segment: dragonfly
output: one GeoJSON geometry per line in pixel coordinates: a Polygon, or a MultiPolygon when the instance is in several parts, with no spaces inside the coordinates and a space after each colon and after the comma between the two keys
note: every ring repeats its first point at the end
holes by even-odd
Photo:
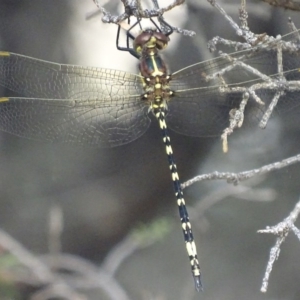
{"type": "Polygon", "coordinates": [[[276,110],[284,116],[300,108],[295,96],[300,89],[299,50],[292,41],[294,34],[289,34],[285,38],[263,41],[249,49],[221,55],[216,58],[191,65],[173,73],[169,73],[160,52],[168,46],[172,29],[164,34],[157,25],[154,29],[143,30],[135,39],[129,32],[128,39],[133,39],[133,47],[118,47],[119,30],[117,40],[117,46],[119,50],[127,51],[139,59],[139,75],[117,70],[54,63],[6,51],[0,51],[0,85],[19,94],[21,97],[0,97],[0,130],[25,138],[100,147],[117,147],[132,142],[144,134],[151,123],[151,115],[157,120],[165,147],[186,248],[196,289],[202,290],[201,275],[196,246],[173,153],[168,128],[183,135],[202,137],[223,135],[223,141],[236,128],[261,120],[266,121],[276,110]],[[295,45],[294,51],[285,52],[284,45],[295,45]]]}

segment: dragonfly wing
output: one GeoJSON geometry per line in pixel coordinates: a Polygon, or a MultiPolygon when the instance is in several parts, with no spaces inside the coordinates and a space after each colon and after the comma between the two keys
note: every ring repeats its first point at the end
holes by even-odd
{"type": "Polygon", "coordinates": [[[0,51],[0,85],[18,93],[22,96],[33,98],[56,99],[98,99],[99,103],[105,102],[122,104],[123,98],[119,96],[130,95],[139,95],[143,93],[143,90],[140,76],[116,70],[107,69],[92,67],[86,67],[53,63],[13,53],[0,51]]]}
{"type": "MultiPolygon", "coordinates": [[[[234,110],[238,109],[243,97],[243,93],[229,93],[223,94],[219,92],[218,88],[205,88],[207,89],[197,91],[193,90],[189,91],[188,90],[181,93],[177,93],[177,97],[169,101],[167,119],[169,127],[179,133],[190,136],[207,137],[220,136],[224,130],[228,127],[234,110]]],[[[253,99],[249,99],[244,112],[244,120],[242,126],[245,127],[257,127],[266,109],[272,98],[273,93],[269,91],[264,91],[264,100],[266,100],[266,105],[260,105],[253,99]]]]}
{"type": "Polygon", "coordinates": [[[0,52],[0,85],[31,98],[0,98],[0,129],[21,136],[28,138],[107,147],[112,147],[128,143],[134,140],[144,133],[149,125],[150,121],[147,115],[147,105],[140,100],[143,92],[141,77],[136,75],[120,71],[107,69],[58,64],[32,58],[8,52],[0,52]]]}
{"type": "Polygon", "coordinates": [[[0,103],[0,130],[2,130],[26,138],[62,142],[74,144],[104,147],[113,147],[128,143],[140,137],[147,129],[150,123],[148,116],[148,107],[141,103],[139,96],[123,99],[123,101],[130,100],[127,104],[119,105],[96,105],[97,101],[87,101],[63,100],[23,98],[2,98],[7,100],[0,103]]]}
{"type": "Polygon", "coordinates": [[[257,48],[230,54],[231,60],[227,55],[192,65],[172,74],[169,88],[174,92],[175,97],[170,100],[168,105],[169,109],[167,117],[170,128],[182,134],[193,136],[218,136],[228,127],[234,111],[240,107],[244,92],[249,92],[250,96],[244,111],[244,120],[241,126],[245,127],[249,125],[258,127],[259,123],[265,118],[264,114],[270,107],[276,93],[283,92],[276,105],[272,110],[270,116],[278,113],[288,121],[291,119],[283,112],[289,111],[294,113],[299,111],[297,98],[300,88],[300,78],[298,53],[283,52],[282,74],[278,75],[278,57],[277,48],[266,50],[257,48]]]}
{"type": "Polygon", "coordinates": [[[220,136],[221,132],[229,125],[229,113],[233,106],[238,106],[238,102],[236,98],[232,99],[220,96],[216,89],[208,89],[200,91],[185,91],[181,93],[175,93],[176,97],[171,99],[168,103],[167,123],[171,129],[179,133],[190,136],[206,137],[211,136],[220,136]]]}
{"type": "MultiPolygon", "coordinates": [[[[168,102],[168,106],[167,121],[170,128],[179,133],[190,136],[206,137],[221,136],[224,129],[228,128],[234,111],[239,108],[243,97],[242,93],[233,92],[224,94],[220,93],[218,88],[207,88],[196,90],[187,90],[175,93],[176,96],[168,102]]],[[[257,96],[264,102],[264,105],[258,103],[250,96],[244,111],[244,119],[242,125],[243,128],[250,127],[254,129],[258,129],[265,113],[275,96],[276,91],[263,89],[256,92],[257,96]]],[[[285,91],[283,95],[279,98],[278,102],[271,114],[271,118],[275,116],[280,117],[281,120],[285,122],[286,126],[294,126],[298,123],[300,110],[299,95],[299,86],[297,91],[285,91]]]]}
{"type": "MultiPolygon", "coordinates": [[[[276,47],[267,50],[253,47],[253,49],[234,52],[205,61],[197,63],[182,69],[172,74],[171,88],[174,90],[182,90],[190,88],[203,88],[208,86],[233,85],[239,85],[249,82],[248,86],[256,82],[268,80],[267,76],[275,76],[278,72],[278,55],[276,47]]],[[[283,53],[282,58],[283,62],[282,63],[283,72],[287,74],[291,71],[295,70],[300,67],[298,51],[293,53],[288,51],[283,53]]]]}

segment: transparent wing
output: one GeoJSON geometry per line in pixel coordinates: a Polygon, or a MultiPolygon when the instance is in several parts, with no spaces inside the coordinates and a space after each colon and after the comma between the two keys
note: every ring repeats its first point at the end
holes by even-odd
{"type": "Polygon", "coordinates": [[[245,67],[238,65],[232,68],[234,60],[239,61],[251,66],[261,72],[268,75],[274,74],[278,73],[278,60],[277,62],[278,50],[277,46],[282,40],[283,63],[284,71],[296,69],[300,65],[298,56],[300,51],[299,40],[300,29],[283,36],[280,40],[273,39],[269,42],[263,43],[246,50],[237,51],[227,54],[225,52],[218,57],[191,65],[180,70],[172,74],[171,86],[177,90],[183,90],[189,88],[207,87],[209,85],[220,85],[220,77],[216,76],[213,80],[208,77],[216,74],[220,74],[226,77],[226,83],[230,84],[257,79],[257,76],[250,72],[245,67]],[[224,73],[220,73],[222,69],[224,73]]]}
{"type": "Polygon", "coordinates": [[[19,136],[36,139],[109,147],[121,145],[132,141],[142,135],[147,129],[150,123],[147,113],[148,105],[142,102],[140,96],[143,92],[141,81],[139,76],[120,71],[97,68],[56,64],[16,54],[5,52],[0,52],[0,85],[30,98],[2,98],[0,105],[0,129],[19,136]]]}
{"type": "MultiPolygon", "coordinates": [[[[224,129],[229,126],[230,115],[231,109],[238,108],[242,98],[242,93],[227,93],[226,95],[220,94],[218,88],[212,88],[194,92],[196,91],[186,91],[177,98],[171,99],[168,105],[167,123],[171,129],[179,133],[190,136],[207,137],[220,136],[224,129]]],[[[243,126],[255,124],[257,125],[264,112],[264,108],[251,101],[246,107],[245,114],[247,117],[244,121],[243,126]]]]}
{"type": "Polygon", "coordinates": [[[136,97],[136,102],[133,102],[133,96],[130,103],[121,105],[109,106],[99,106],[95,101],[89,100],[63,100],[49,99],[45,100],[30,98],[8,98],[9,101],[0,103],[0,126],[1,130],[20,136],[34,139],[54,141],[87,145],[105,147],[110,147],[117,146],[128,143],[136,139],[146,131],[150,123],[147,113],[147,107],[142,105],[139,97],[136,97]]]}
{"type": "Polygon", "coordinates": [[[167,119],[169,127],[182,134],[193,136],[219,136],[222,131],[229,126],[230,114],[233,109],[238,109],[243,97],[243,93],[252,89],[255,95],[263,101],[264,105],[259,104],[251,93],[244,114],[244,120],[243,127],[253,123],[257,126],[272,101],[276,92],[282,88],[283,92],[274,111],[289,119],[298,117],[300,110],[299,104],[300,86],[300,74],[299,70],[300,64],[299,56],[300,48],[296,48],[292,51],[282,50],[282,71],[279,75],[278,59],[279,53],[276,47],[270,47],[269,49],[255,48],[245,51],[241,51],[189,66],[173,74],[170,83],[170,88],[175,92],[175,96],[169,101],[167,119]]]}
{"type": "Polygon", "coordinates": [[[130,101],[130,96],[140,95],[143,91],[140,76],[121,71],[91,67],[86,67],[54,63],[8,52],[0,52],[0,85],[27,97],[48,99],[76,99],[80,100],[91,99],[97,99],[98,103],[112,104],[121,104],[122,100],[121,96],[127,96],[127,102],[130,101]]]}

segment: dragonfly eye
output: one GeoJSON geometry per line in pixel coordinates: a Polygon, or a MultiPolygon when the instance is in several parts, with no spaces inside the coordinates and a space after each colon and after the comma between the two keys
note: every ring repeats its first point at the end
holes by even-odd
{"type": "Polygon", "coordinates": [[[152,34],[151,33],[147,31],[144,31],[136,37],[134,41],[134,45],[133,45],[136,52],[140,53],[146,44],[151,40],[152,36],[152,34]]]}
{"type": "Polygon", "coordinates": [[[170,41],[169,37],[168,37],[164,34],[161,32],[154,32],[153,35],[156,39],[156,48],[159,50],[161,50],[167,47],[169,41],[170,41]]]}
{"type": "Polygon", "coordinates": [[[168,44],[162,41],[158,40],[156,42],[156,48],[159,50],[165,49],[166,48],[168,44]]]}

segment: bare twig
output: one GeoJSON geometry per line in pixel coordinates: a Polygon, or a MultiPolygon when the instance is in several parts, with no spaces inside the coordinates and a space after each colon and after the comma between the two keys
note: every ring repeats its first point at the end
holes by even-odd
{"type": "Polygon", "coordinates": [[[237,186],[223,185],[219,188],[215,189],[210,193],[206,195],[194,206],[189,209],[190,215],[191,220],[195,223],[198,229],[204,232],[208,229],[209,223],[205,216],[205,212],[213,206],[229,197],[235,197],[241,200],[251,201],[266,202],[273,201],[277,194],[275,190],[270,188],[258,188],[254,186],[258,185],[262,181],[260,180],[252,181],[250,186],[241,185],[237,186]]]}
{"type": "MultiPolygon", "coordinates": [[[[61,295],[64,299],[77,300],[83,300],[86,298],[84,296],[74,290],[63,281],[58,274],[54,275],[50,269],[40,260],[26,249],[18,242],[11,237],[7,233],[0,229],[0,244],[2,248],[8,251],[16,257],[20,263],[22,265],[29,269],[31,274],[31,280],[33,279],[32,277],[34,276],[41,286],[48,285],[47,289],[51,289],[56,296],[61,295]]],[[[39,292],[43,292],[42,288],[39,292]]],[[[37,297],[32,299],[38,299],[37,297]]]]}
{"type": "MultiPolygon", "coordinates": [[[[153,8],[149,9],[144,9],[142,5],[142,0],[121,0],[124,6],[124,12],[119,15],[113,15],[100,5],[99,0],[93,0],[99,9],[99,12],[102,13],[102,21],[105,23],[111,23],[118,24],[130,18],[130,17],[134,17],[138,19],[145,19],[157,17],[159,21],[162,17],[164,13],[169,11],[178,6],[182,5],[186,0],[175,0],[169,5],[160,8],[157,0],[152,0],[153,8]]],[[[194,36],[195,32],[177,27],[171,26],[173,31],[187,36],[194,36]]],[[[93,12],[87,15],[87,19],[94,17],[97,13],[93,12]]],[[[164,31],[164,27],[162,25],[162,31],[164,31]]]]}
{"type": "Polygon", "coordinates": [[[218,179],[225,180],[229,183],[237,184],[241,181],[246,180],[255,176],[265,174],[275,170],[281,169],[293,164],[300,162],[300,154],[290,157],[281,161],[272,163],[252,170],[244,171],[239,173],[221,172],[216,171],[212,173],[200,175],[193,178],[183,183],[182,186],[183,189],[195,183],[195,182],[199,182],[205,180],[214,180],[218,179]]]}
{"type": "MultiPolygon", "coordinates": [[[[260,46],[260,47],[268,49],[268,45],[272,44],[274,41],[276,46],[277,44],[276,40],[280,40],[283,38],[280,36],[274,37],[270,36],[265,33],[257,34],[253,33],[249,28],[247,22],[248,14],[246,10],[246,5],[245,0],[241,0],[241,9],[239,10],[241,25],[238,25],[217,2],[216,0],[208,0],[209,3],[218,10],[229,23],[236,33],[237,37],[242,37],[246,42],[242,43],[229,40],[224,39],[220,37],[214,37],[208,44],[208,46],[211,51],[216,51],[216,44],[221,44],[233,47],[237,50],[251,49],[255,46],[260,46]]],[[[300,46],[296,43],[292,46],[295,47],[295,45],[298,51],[300,46]]],[[[294,28],[290,31],[295,31],[296,27],[292,24],[291,28],[294,28]]],[[[289,18],[289,22],[292,23],[292,22],[289,18]]],[[[285,43],[289,46],[289,43],[285,43]]]]}
{"type": "MultiPolygon", "coordinates": [[[[229,120],[229,126],[225,128],[221,137],[223,142],[223,149],[226,153],[228,149],[228,137],[237,128],[242,126],[244,119],[244,113],[247,105],[252,99],[260,106],[266,105],[263,92],[260,97],[258,92],[267,90],[274,93],[272,99],[266,109],[259,123],[259,127],[265,128],[272,114],[280,100],[288,92],[300,92],[300,80],[288,80],[289,73],[299,74],[298,68],[293,69],[285,67],[289,64],[288,57],[292,55],[299,55],[300,50],[299,41],[299,32],[291,20],[288,21],[292,32],[284,36],[271,37],[266,34],[255,34],[249,28],[247,22],[248,15],[245,6],[245,0],[242,0],[240,15],[241,25],[236,24],[232,19],[215,0],[208,0],[208,2],[222,14],[235,31],[237,35],[243,38],[245,42],[237,42],[217,37],[213,38],[208,44],[209,49],[212,51],[216,50],[216,45],[221,44],[227,46],[232,47],[236,50],[243,50],[231,54],[221,53],[219,61],[215,63],[220,68],[214,71],[208,70],[204,70],[205,77],[206,81],[216,86],[214,82],[222,80],[222,84],[218,86],[219,93],[227,95],[237,93],[242,95],[239,108],[235,108],[230,111],[229,120]],[[251,58],[266,60],[275,52],[277,59],[276,63],[277,67],[277,74],[268,74],[264,71],[258,70],[256,66],[252,64],[251,58]],[[237,69],[247,71],[249,75],[253,75],[256,79],[238,83],[229,83],[231,73],[237,69]],[[283,54],[289,54],[285,56],[285,61],[283,58],[283,54]],[[224,61],[220,60],[224,57],[224,61]]],[[[294,75],[294,79],[299,77],[294,75]]]]}
{"type": "Polygon", "coordinates": [[[281,244],[284,242],[290,231],[292,231],[297,237],[300,241],[300,235],[299,230],[294,224],[297,219],[300,212],[300,200],[294,208],[287,218],[286,218],[281,222],[274,226],[268,226],[263,230],[258,230],[258,233],[269,233],[274,234],[277,238],[275,244],[270,251],[269,259],[264,277],[262,283],[261,292],[266,292],[268,287],[269,279],[275,262],[279,257],[281,244]]]}
{"type": "Polygon", "coordinates": [[[45,255],[41,258],[47,265],[47,266],[53,270],[64,269],[62,270],[69,271],[61,275],[65,282],[74,289],[83,290],[100,289],[105,292],[109,299],[116,300],[129,300],[129,297],[124,289],[112,274],[110,274],[105,270],[96,266],[90,262],[81,257],[63,253],[53,256],[49,255],[45,255]]]}
{"type": "Polygon", "coordinates": [[[56,252],[44,255],[38,258],[27,250],[19,243],[0,229],[0,246],[5,249],[15,256],[26,269],[25,276],[23,272],[16,272],[13,270],[9,273],[15,282],[21,282],[30,286],[34,286],[37,291],[32,295],[31,299],[35,300],[55,298],[59,298],[77,300],[88,300],[83,294],[76,292],[82,290],[100,289],[106,293],[110,300],[130,300],[124,288],[119,283],[115,277],[115,273],[126,259],[141,249],[148,247],[162,237],[169,229],[168,221],[162,219],[144,227],[147,229],[140,229],[130,233],[127,237],[112,249],[100,268],[86,260],[77,256],[56,252]]]}

